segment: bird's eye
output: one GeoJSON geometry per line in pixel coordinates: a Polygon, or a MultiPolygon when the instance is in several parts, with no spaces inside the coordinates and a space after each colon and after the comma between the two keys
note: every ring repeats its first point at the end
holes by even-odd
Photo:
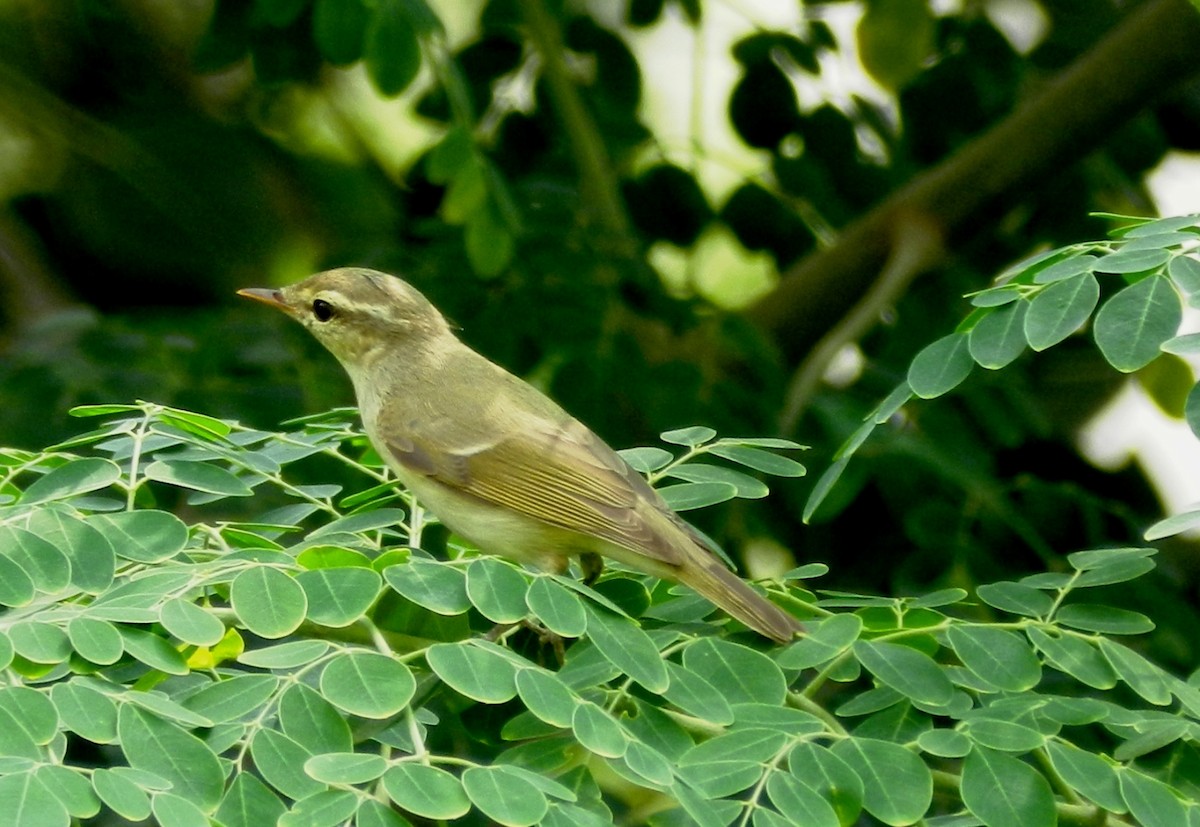
{"type": "Polygon", "coordinates": [[[331,319],[334,314],[334,309],[332,305],[326,301],[321,299],[315,299],[312,304],[312,312],[316,319],[321,322],[325,322],[331,319]]]}

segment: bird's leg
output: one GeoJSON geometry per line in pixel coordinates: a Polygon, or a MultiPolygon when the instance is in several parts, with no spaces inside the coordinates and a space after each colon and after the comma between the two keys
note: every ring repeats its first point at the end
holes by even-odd
{"type": "Polygon", "coordinates": [[[594,552],[584,552],[579,555],[580,568],[583,574],[583,583],[588,586],[591,587],[603,572],[604,564],[602,556],[594,552]]]}

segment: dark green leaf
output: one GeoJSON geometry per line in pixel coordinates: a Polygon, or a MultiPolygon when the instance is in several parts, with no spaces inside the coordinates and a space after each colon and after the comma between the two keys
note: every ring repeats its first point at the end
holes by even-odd
{"type": "Polygon", "coordinates": [[[799,780],[794,774],[775,771],[769,776],[766,787],[767,793],[772,803],[784,816],[790,824],[812,825],[812,827],[839,827],[840,821],[831,803],[823,796],[799,780]]]}
{"type": "Polygon", "coordinates": [[[996,608],[1015,614],[1032,617],[1042,617],[1053,608],[1053,600],[1043,591],[1018,583],[1003,581],[979,586],[976,593],[982,601],[996,608]]]}
{"type": "Polygon", "coordinates": [[[695,483],[721,483],[731,485],[735,488],[737,497],[755,499],[767,496],[769,490],[765,483],[744,473],[724,467],[695,462],[677,466],[668,472],[667,476],[695,483]]]}
{"type": "Polygon", "coordinates": [[[338,66],[348,65],[358,60],[362,55],[369,17],[368,11],[362,0],[315,0],[313,15],[313,38],[322,57],[331,64],[338,66]]]}
{"type": "Polygon", "coordinates": [[[373,780],[383,775],[389,765],[382,756],[360,753],[328,753],[312,757],[305,763],[305,771],[316,780],[331,784],[358,784],[373,780]]]}
{"type": "Polygon", "coordinates": [[[662,487],[659,491],[670,508],[676,511],[684,511],[707,507],[734,499],[737,495],[737,489],[731,484],[724,482],[702,482],[700,483],[686,483],[662,487]]]}
{"type": "Polygon", "coordinates": [[[526,594],[526,602],[529,609],[549,630],[561,636],[571,638],[579,637],[586,630],[587,616],[580,598],[548,577],[540,576],[533,580],[526,594]]]}
{"type": "Polygon", "coordinates": [[[344,718],[331,703],[315,690],[304,684],[294,683],[281,694],[278,707],[278,720],[284,734],[293,739],[309,754],[318,754],[330,752],[348,752],[352,750],[352,737],[349,727],[344,718]]]}
{"type": "Polygon", "coordinates": [[[1030,627],[1026,632],[1034,646],[1045,655],[1046,659],[1056,668],[1097,689],[1111,689],[1116,683],[1116,675],[1107,661],[1095,646],[1073,635],[1063,634],[1053,636],[1038,628],[1030,627]]]}
{"type": "Polygon", "coordinates": [[[802,464],[784,456],[759,448],[736,443],[730,440],[720,440],[708,449],[710,453],[770,475],[786,477],[799,477],[805,474],[806,470],[802,464]]]}
{"type": "Polygon", "coordinates": [[[717,432],[711,428],[700,426],[694,426],[667,431],[660,434],[660,438],[666,442],[691,447],[695,447],[711,441],[717,436],[717,432]]]}
{"type": "Polygon", "coordinates": [[[216,821],[225,827],[262,827],[266,825],[275,824],[285,811],[284,805],[274,793],[256,776],[248,772],[240,772],[235,775],[232,782],[215,815],[216,821]]]}
{"type": "Polygon", "coordinates": [[[574,709],[571,726],[580,744],[593,753],[610,758],[620,758],[625,752],[628,741],[620,724],[596,704],[582,700],[574,709]]]}
{"type": "Polygon", "coordinates": [[[1099,633],[1129,635],[1146,633],[1154,629],[1154,623],[1144,615],[1132,611],[1094,604],[1070,604],[1060,608],[1055,616],[1056,621],[1065,626],[1099,633]]]}
{"type": "Polygon", "coordinates": [[[478,766],[465,769],[462,778],[462,785],[468,797],[483,814],[499,824],[520,827],[539,823],[548,811],[548,803],[543,792],[522,776],[502,766],[489,767],[478,766]]]}
{"type": "Polygon", "coordinates": [[[27,529],[57,547],[70,561],[70,584],[83,591],[99,595],[111,586],[115,569],[115,556],[113,547],[107,538],[90,523],[57,509],[43,508],[33,512],[24,525],[27,529]]]}
{"type": "Polygon", "coordinates": [[[694,715],[710,723],[723,726],[733,723],[734,718],[733,711],[723,693],[702,677],[671,661],[666,662],[671,684],[663,694],[668,701],[686,712],[694,715]]]}
{"type": "Polygon", "coordinates": [[[571,726],[578,699],[556,674],[542,669],[526,668],[518,671],[515,678],[515,685],[519,694],[527,709],[543,721],[557,727],[566,728],[571,726]]]}
{"type": "Polygon", "coordinates": [[[1161,267],[1171,259],[1172,255],[1168,250],[1160,248],[1121,250],[1101,257],[1095,262],[1094,269],[1100,272],[1118,274],[1127,274],[1147,272],[1161,267]]]}
{"type": "Polygon", "coordinates": [[[1069,743],[1051,739],[1046,747],[1047,753],[1056,772],[1075,790],[1102,808],[1115,813],[1126,812],[1126,806],[1120,792],[1120,785],[1113,765],[1099,755],[1080,749],[1069,743]]]}
{"type": "Polygon", "coordinates": [[[1162,706],[1169,705],[1173,699],[1171,678],[1169,674],[1128,647],[1106,638],[1099,638],[1099,645],[1101,651],[1112,666],[1121,680],[1125,681],[1136,693],[1150,703],[1162,706]]]}
{"type": "Polygon", "coordinates": [[[162,605],[160,620],[167,631],[184,642],[202,646],[212,646],[218,643],[224,636],[226,629],[223,623],[214,615],[189,601],[179,598],[173,598],[162,605]]]}
{"type": "Polygon", "coordinates": [[[122,772],[123,768],[98,768],[93,771],[92,780],[93,788],[102,802],[117,814],[130,821],[140,821],[148,818],[151,812],[150,800],[145,791],[130,779],[126,773],[122,772]]]}
{"type": "Polygon", "coordinates": [[[412,24],[400,0],[381,0],[374,8],[367,28],[364,55],[369,77],[379,92],[386,97],[393,97],[404,91],[415,78],[420,68],[421,58],[419,43],[412,24]]]}
{"type": "Polygon", "coordinates": [[[55,546],[30,531],[10,525],[0,525],[0,554],[16,563],[28,576],[37,590],[51,594],[55,594],[65,589],[71,581],[71,567],[68,557],[55,546]]]}
{"type": "Polygon", "coordinates": [[[1184,805],[1169,785],[1133,769],[1127,768],[1118,773],[1122,796],[1129,808],[1130,813],[1141,827],[1174,827],[1188,822],[1184,805]]]}
{"type": "Polygon", "coordinates": [[[251,742],[250,752],[255,767],[265,781],[285,796],[295,800],[299,800],[325,789],[325,785],[309,777],[304,770],[305,763],[313,754],[296,741],[272,729],[263,728],[258,731],[251,742]]]}
{"type": "Polygon", "coordinates": [[[637,447],[619,451],[618,454],[633,468],[640,473],[647,474],[658,470],[666,466],[672,461],[673,457],[670,453],[662,449],[654,447],[637,447]]]}
{"type": "Polygon", "coordinates": [[[243,674],[215,681],[194,694],[188,696],[183,703],[186,708],[219,723],[235,720],[260,709],[275,692],[279,685],[279,678],[272,675],[256,674],[243,674]]]}
{"type": "Polygon", "coordinates": [[[119,557],[143,563],[158,563],[174,557],[187,544],[188,534],[186,525],[177,517],[167,512],[150,510],[140,510],[108,515],[96,515],[88,521],[106,537],[119,557]]]}
{"type": "Polygon", "coordinates": [[[484,616],[496,623],[513,623],[525,618],[527,611],[526,599],[528,587],[526,579],[512,566],[493,557],[482,557],[471,562],[466,571],[466,589],[469,599],[484,616]]]}

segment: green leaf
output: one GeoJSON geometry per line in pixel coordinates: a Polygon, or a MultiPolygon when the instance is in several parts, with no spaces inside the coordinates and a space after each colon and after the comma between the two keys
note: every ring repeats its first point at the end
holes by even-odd
{"type": "Polygon", "coordinates": [[[909,366],[907,377],[909,386],[918,397],[928,399],[943,395],[963,382],[969,375],[973,366],[968,337],[965,333],[956,332],[937,340],[920,351],[909,366]]]}
{"type": "Polygon", "coordinates": [[[817,480],[805,504],[802,519],[807,525],[823,503],[849,464],[850,455],[841,456],[826,469],[817,480]]]}
{"type": "Polygon", "coordinates": [[[1104,690],[1112,688],[1116,683],[1116,675],[1111,666],[1095,646],[1073,635],[1067,634],[1052,637],[1040,628],[1031,627],[1026,629],[1026,633],[1036,648],[1043,653],[1050,664],[1089,686],[1104,690]]]}
{"type": "Polygon", "coordinates": [[[967,755],[973,747],[971,740],[962,731],[947,729],[933,729],[923,732],[917,739],[917,745],[923,752],[943,758],[961,758],[967,755]]]}
{"type": "Polygon", "coordinates": [[[267,669],[292,669],[312,662],[323,656],[330,649],[330,644],[322,640],[300,640],[245,652],[238,657],[238,661],[246,665],[267,669]]]}
{"type": "Polygon", "coordinates": [[[683,656],[684,667],[715,687],[719,687],[728,703],[733,704],[756,702],[777,705],[782,704],[787,692],[787,683],[779,667],[766,656],[745,646],[716,638],[703,638],[687,648],[683,656]]]}
{"type": "Polygon", "coordinates": [[[85,685],[78,680],[55,684],[51,690],[50,696],[63,726],[91,742],[99,744],[114,742],[117,737],[117,706],[109,697],[85,685]]]}
{"type": "Polygon", "coordinates": [[[1187,298],[1189,305],[1195,307],[1200,296],[1200,262],[1188,255],[1182,255],[1174,258],[1167,264],[1167,274],[1187,298]]]}
{"type": "Polygon", "coordinates": [[[1108,362],[1118,370],[1128,373],[1142,368],[1159,355],[1161,345],[1177,333],[1182,317],[1178,296],[1167,277],[1154,276],[1135,283],[1123,289],[1105,303],[1096,316],[1094,330],[1096,343],[1108,362]]]}
{"type": "Polygon", "coordinates": [[[982,601],[995,608],[1015,614],[1030,617],[1042,617],[1049,613],[1053,606],[1053,600],[1043,591],[1021,584],[1008,581],[1003,581],[979,586],[976,594],[982,601]]]}
{"type": "Polygon", "coordinates": [[[68,558],[70,567],[70,583],[78,589],[96,595],[101,594],[111,586],[115,569],[115,552],[109,540],[91,524],[58,509],[45,508],[34,510],[25,523],[25,528],[52,544],[68,558]]]}
{"type": "Polygon", "coordinates": [[[274,694],[280,683],[279,677],[263,674],[243,674],[215,681],[197,692],[188,696],[182,703],[186,708],[217,723],[236,720],[259,710],[274,694]]]}
{"type": "Polygon", "coordinates": [[[847,613],[832,616],[818,623],[808,623],[808,633],[777,656],[777,662],[783,669],[804,669],[823,665],[850,648],[861,632],[863,625],[861,617],[847,613]]]}
{"type": "Polygon", "coordinates": [[[669,681],[665,665],[658,648],[647,634],[632,621],[589,604],[585,606],[588,615],[587,634],[596,647],[611,663],[651,692],[660,694],[667,689],[669,681]]]}
{"type": "Polygon", "coordinates": [[[120,707],[118,718],[118,731],[122,751],[131,767],[148,770],[171,782],[174,791],[206,811],[214,810],[221,797],[224,785],[224,774],[217,756],[199,739],[175,725],[132,704],[125,704],[120,707]]]}
{"type": "Polygon", "coordinates": [[[531,583],[526,594],[526,603],[530,611],[551,631],[563,637],[574,638],[581,636],[585,631],[587,623],[587,615],[580,598],[548,577],[538,576],[531,583]]]}
{"type": "Polygon", "coordinates": [[[59,801],[73,817],[86,821],[99,813],[101,805],[89,782],[81,771],[58,764],[45,764],[34,770],[34,775],[59,801]]]}
{"type": "Polygon", "coordinates": [[[788,756],[788,765],[792,774],[803,784],[819,794],[832,804],[841,824],[847,825],[855,823],[862,809],[865,791],[863,781],[848,764],[825,747],[808,741],[797,744],[788,756]]]}
{"type": "Polygon", "coordinates": [[[385,803],[370,798],[360,800],[358,809],[355,815],[355,827],[410,827],[410,823],[385,803]]]}
{"type": "Polygon", "coordinates": [[[387,718],[405,708],[415,693],[416,683],[411,671],[402,663],[384,654],[367,651],[351,651],[339,655],[330,661],[321,674],[320,687],[323,694],[328,700],[346,712],[368,718],[387,718]]]}
{"type": "Polygon", "coordinates": [[[331,703],[307,685],[294,683],[284,691],[279,701],[278,720],[284,734],[293,739],[308,753],[348,752],[353,749],[351,732],[344,718],[331,703]]]}
{"type": "Polygon", "coordinates": [[[1155,561],[1148,557],[1126,557],[1115,560],[1111,564],[1082,571],[1074,580],[1072,584],[1074,588],[1092,587],[1126,582],[1147,573],[1155,568],[1155,561]]]}
{"type": "Polygon", "coordinates": [[[71,649],[69,639],[66,633],[57,625],[38,621],[19,621],[8,628],[7,633],[16,653],[30,661],[42,664],[54,664],[63,662],[71,655],[71,649]]]}
{"type": "Polygon", "coordinates": [[[362,55],[369,15],[362,0],[315,0],[313,14],[313,39],[322,57],[329,63],[336,66],[344,66],[356,62],[362,55]]]}
{"type": "Polygon", "coordinates": [[[1147,272],[1161,267],[1171,259],[1172,255],[1168,250],[1159,248],[1122,250],[1102,256],[1095,262],[1094,269],[1099,272],[1115,274],[1130,274],[1147,272]]]}
{"type": "Polygon", "coordinates": [[[1026,339],[1035,351],[1044,350],[1060,342],[1080,327],[1089,317],[1099,298],[1099,284],[1092,273],[1086,272],[1078,276],[1054,283],[1044,289],[1032,299],[1025,318],[1024,327],[1026,339]]]}
{"type": "Polygon", "coordinates": [[[260,827],[267,825],[276,824],[286,809],[280,799],[258,778],[250,772],[240,772],[235,774],[232,782],[215,815],[216,822],[227,827],[260,827]]]}
{"type": "Polygon", "coordinates": [[[0,714],[9,726],[18,728],[33,743],[39,745],[49,744],[57,732],[59,718],[54,703],[45,694],[24,686],[9,686],[0,688],[0,714]]]}
{"type": "Polygon", "coordinates": [[[547,813],[549,806],[544,793],[524,777],[502,766],[487,767],[477,766],[465,769],[461,781],[467,796],[482,813],[495,822],[516,827],[537,824],[547,813]]]}
{"type": "Polygon", "coordinates": [[[1057,824],[1054,796],[1046,779],[1028,764],[1007,755],[977,746],[966,758],[963,765],[961,788],[962,799],[968,810],[989,827],[999,827],[1018,824],[1024,827],[1052,827],[1057,824]]]}
{"type": "Polygon", "coordinates": [[[688,669],[671,661],[665,661],[671,682],[664,694],[664,698],[685,712],[696,716],[712,724],[723,726],[733,723],[734,719],[733,710],[722,692],[704,678],[688,669]]]}
{"type": "Polygon", "coordinates": [[[36,591],[32,579],[20,565],[6,555],[0,553],[0,605],[15,607],[23,606],[32,601],[36,591]]]}
{"type": "Polygon", "coordinates": [[[1026,753],[1045,746],[1046,738],[1040,731],[1010,720],[1000,720],[995,718],[977,716],[967,719],[964,731],[975,743],[984,747],[1005,752],[1026,753]]]}
{"type": "Polygon", "coordinates": [[[694,426],[667,431],[660,434],[660,438],[666,442],[691,447],[695,447],[711,441],[717,436],[717,431],[711,428],[702,426],[694,426]]]}
{"type": "MultiPolygon", "coordinates": [[[[1200,509],[1195,509],[1173,515],[1156,523],[1146,530],[1144,537],[1148,542],[1176,535],[1200,525],[1200,509]]],[[[1188,413],[1187,418],[1189,426],[1194,433],[1200,436],[1200,382],[1192,390],[1188,398],[1188,413]]]]}
{"type": "Polygon", "coordinates": [[[296,580],[280,571],[264,564],[241,572],[233,581],[230,588],[230,602],[236,614],[247,629],[262,637],[270,639],[285,637],[296,630],[303,621],[308,607],[305,591],[296,580]]]}
{"type": "Polygon", "coordinates": [[[805,467],[800,463],[787,457],[756,447],[740,444],[736,441],[723,439],[712,445],[708,450],[712,454],[773,476],[792,477],[800,477],[807,473],[805,467]]]}
{"type": "Polygon", "coordinates": [[[274,730],[265,728],[259,730],[253,737],[250,748],[255,767],[265,781],[285,796],[294,800],[299,800],[325,789],[325,785],[309,777],[304,770],[305,764],[312,754],[294,739],[274,730]]]}
{"type": "Polygon", "coordinates": [[[1182,356],[1194,356],[1200,354],[1200,333],[1190,333],[1181,335],[1175,336],[1162,343],[1161,348],[1164,352],[1182,356]]]}
{"type": "Polygon", "coordinates": [[[152,811],[159,827],[209,827],[209,821],[204,812],[189,800],[169,792],[156,794],[152,800],[152,811]]]}
{"type": "Polygon", "coordinates": [[[405,90],[416,77],[421,65],[421,55],[417,36],[400,0],[381,0],[374,9],[367,29],[364,54],[368,75],[378,91],[385,97],[393,97],[405,90]]]}
{"type": "Polygon", "coordinates": [[[947,635],[949,642],[965,666],[975,674],[992,685],[1008,691],[1020,692],[1033,688],[1041,681],[1041,667],[1028,642],[1014,632],[987,626],[960,624],[954,624],[949,629],[947,635]]]}
{"type": "Polygon", "coordinates": [[[727,482],[703,482],[699,483],[686,483],[667,486],[658,490],[671,509],[678,512],[708,507],[737,498],[737,488],[727,482]]]}
{"type": "Polygon", "coordinates": [[[1108,634],[1130,635],[1147,633],[1155,628],[1153,623],[1147,616],[1132,611],[1094,604],[1070,604],[1060,608],[1055,616],[1055,620],[1062,625],[1083,630],[1108,634]]]}
{"type": "Polygon", "coordinates": [[[119,466],[109,460],[98,458],[84,458],[72,460],[56,468],[33,482],[25,491],[20,500],[22,505],[33,505],[62,499],[105,488],[122,478],[119,466]]]}
{"type": "Polygon", "coordinates": [[[4,820],[5,827],[67,827],[72,819],[62,803],[35,774],[27,772],[0,777],[0,801],[4,801],[6,813],[4,820]]]}
{"type": "Polygon", "coordinates": [[[1163,670],[1126,646],[1106,638],[1100,638],[1098,642],[1101,651],[1114,669],[1119,678],[1127,683],[1137,694],[1150,703],[1161,706],[1169,705],[1173,700],[1171,676],[1163,670]]]}
{"type": "Polygon", "coordinates": [[[923,816],[931,804],[933,783],[930,771],[917,755],[898,744],[869,738],[854,737],[841,740],[832,747],[832,753],[849,765],[863,782],[864,792],[863,804],[867,811],[887,824],[894,825],[911,824],[923,816]]]}
{"type": "Polygon", "coordinates": [[[151,510],[139,510],[108,515],[95,515],[88,521],[109,541],[117,556],[137,562],[150,564],[162,562],[176,556],[185,546],[188,539],[187,526],[176,516],[167,512],[151,510]]]}
{"type": "Polygon", "coordinates": [[[53,595],[65,589],[71,581],[71,567],[68,557],[56,547],[32,532],[9,525],[0,525],[0,554],[15,562],[28,576],[37,590],[53,595]]]}
{"type": "Polygon", "coordinates": [[[456,819],[470,811],[471,803],[459,779],[444,770],[416,763],[407,762],[394,765],[383,775],[383,786],[389,797],[396,805],[413,814],[431,819],[456,819]]]}
{"type": "Polygon", "coordinates": [[[1024,330],[1025,317],[1028,307],[1028,302],[1017,302],[989,313],[973,327],[968,335],[969,352],[974,361],[986,369],[995,370],[1005,367],[1013,361],[1024,351],[1026,344],[1024,330]]]}
{"type": "Polygon", "coordinates": [[[527,668],[518,671],[515,677],[515,684],[518,694],[528,710],[541,720],[556,727],[566,728],[571,726],[576,706],[580,701],[556,674],[543,669],[527,668]]]}
{"type": "Polygon", "coordinates": [[[414,557],[409,559],[406,563],[387,567],[383,572],[384,578],[391,588],[418,605],[442,615],[456,615],[467,611],[472,606],[466,590],[466,575],[459,569],[448,565],[414,557]]]}
{"type": "Polygon", "coordinates": [[[144,476],[156,481],[220,496],[249,496],[253,494],[252,489],[243,481],[225,468],[202,461],[176,460],[160,460],[153,462],[144,469],[144,476]]]}
{"type": "Polygon", "coordinates": [[[528,587],[526,579],[512,566],[493,557],[482,557],[471,562],[466,571],[466,589],[469,599],[484,616],[496,623],[513,623],[525,618],[527,611],[526,599],[528,587]]]}
{"type": "Polygon", "coordinates": [[[831,803],[824,797],[803,783],[795,775],[776,771],[769,776],[766,788],[770,800],[790,824],[802,824],[817,827],[838,827],[840,820],[831,803]]]}
{"type": "Polygon", "coordinates": [[[120,768],[98,768],[93,771],[92,778],[93,789],[104,804],[120,816],[130,821],[141,821],[149,817],[151,810],[150,801],[146,792],[129,778],[120,768]]]}
{"type": "Polygon", "coordinates": [[[478,641],[471,642],[434,644],[426,651],[426,658],[430,667],[446,684],[461,694],[484,703],[502,703],[512,699],[516,694],[516,666],[504,655],[478,641]]]}
{"type": "Polygon", "coordinates": [[[1100,807],[1114,813],[1124,813],[1127,808],[1121,795],[1119,781],[1113,765],[1100,756],[1078,748],[1067,742],[1051,739],[1046,746],[1047,754],[1056,772],[1075,790],[1100,807]]]}
{"type": "Polygon", "coordinates": [[[672,454],[662,449],[654,447],[636,447],[619,451],[618,452],[622,459],[639,473],[646,474],[659,470],[669,464],[673,459],[672,454]]]}
{"type": "Polygon", "coordinates": [[[360,753],[329,753],[312,757],[305,763],[305,771],[316,780],[329,784],[361,784],[378,778],[384,774],[388,768],[388,763],[382,756],[360,753]]]}
{"type": "Polygon", "coordinates": [[[854,653],[864,667],[883,683],[916,702],[936,706],[943,706],[949,703],[954,693],[954,688],[944,670],[927,655],[911,647],[884,641],[859,640],[853,646],[854,653]]]}
{"type": "Polygon", "coordinates": [[[1080,253],[1058,262],[1036,273],[1033,279],[1033,284],[1047,284],[1076,276],[1082,273],[1094,271],[1098,257],[1087,253],[1080,253]]]}
{"type": "Polygon", "coordinates": [[[347,626],[362,618],[377,598],[382,586],[382,577],[372,569],[357,567],[321,568],[299,573],[295,579],[305,593],[307,604],[307,618],[312,622],[324,626],[336,628],[347,626]]]}
{"type": "Polygon", "coordinates": [[[160,620],[167,631],[184,642],[202,646],[214,646],[224,637],[226,629],[223,623],[215,616],[189,601],[179,598],[173,598],[162,605],[160,620]]]}
{"type": "Polygon", "coordinates": [[[1183,803],[1177,796],[1170,786],[1156,779],[1130,768],[1124,768],[1118,774],[1122,796],[1128,806],[1130,813],[1141,827],[1173,827],[1187,823],[1188,819],[1183,803]]]}
{"type": "Polygon", "coordinates": [[[593,753],[610,758],[619,758],[626,752],[628,741],[621,725],[606,712],[595,704],[588,701],[580,701],[573,711],[571,726],[580,744],[593,753]]]}
{"type": "Polygon", "coordinates": [[[511,262],[515,249],[515,239],[507,224],[497,213],[496,208],[486,203],[469,215],[466,222],[464,241],[468,259],[474,272],[484,278],[494,277],[503,272],[511,262]]]}
{"type": "Polygon", "coordinates": [[[769,488],[760,480],[738,471],[723,467],[696,462],[677,466],[667,472],[667,476],[695,483],[721,483],[734,486],[737,497],[755,499],[768,496],[769,488]]]}
{"type": "Polygon", "coordinates": [[[672,763],[656,749],[638,740],[630,740],[621,759],[630,770],[647,784],[654,788],[667,788],[675,777],[672,763]]]}

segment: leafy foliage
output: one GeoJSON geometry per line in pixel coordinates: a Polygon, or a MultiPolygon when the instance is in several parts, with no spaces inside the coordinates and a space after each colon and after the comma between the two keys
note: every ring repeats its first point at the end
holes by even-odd
{"type": "MultiPolygon", "coordinates": [[[[392,484],[342,410],[296,422],[288,431],[262,432],[196,413],[142,403],[80,407],[75,415],[103,418],[98,428],[43,452],[3,451],[0,648],[6,683],[0,694],[0,788],[7,803],[3,824],[65,824],[106,811],[131,820],[239,825],[281,818],[288,824],[403,824],[404,817],[509,824],[603,824],[656,809],[652,823],[849,825],[864,815],[886,824],[909,824],[935,813],[969,812],[983,824],[1049,824],[1106,811],[1149,824],[1185,819],[1194,806],[1171,791],[1181,782],[1162,767],[1196,761],[1190,735],[1200,720],[1200,692],[1117,639],[1154,628],[1145,615],[1088,601],[1086,590],[1136,579],[1153,568],[1152,548],[1102,549],[1071,554],[1069,570],[981,586],[975,603],[959,588],[907,599],[811,591],[803,585],[825,567],[803,566],[769,585],[774,598],[809,618],[807,634],[789,646],[763,649],[763,640],[720,621],[699,596],[630,571],[611,570],[591,588],[569,577],[531,572],[451,543],[435,557],[431,516],[392,484]],[[296,484],[292,474],[318,456],[349,468],[353,486],[296,484]],[[221,512],[248,494],[265,499],[274,492],[281,503],[247,521],[226,519],[221,512]],[[179,494],[186,521],[156,505],[179,494]]],[[[685,480],[664,490],[684,505],[767,493],[755,472],[801,474],[785,439],[718,439],[709,428],[689,428],[662,435],[683,453],[644,447],[624,453],[655,482],[685,480]]]]}

